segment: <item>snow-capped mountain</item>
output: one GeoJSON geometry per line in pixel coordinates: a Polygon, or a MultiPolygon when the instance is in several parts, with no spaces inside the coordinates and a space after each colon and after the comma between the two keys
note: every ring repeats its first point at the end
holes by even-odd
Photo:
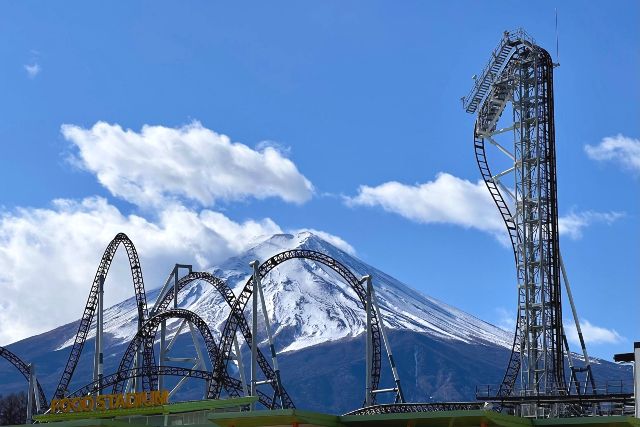
{"type": "MultiPolygon", "coordinates": [[[[250,261],[264,261],[276,254],[290,249],[305,249],[325,253],[349,268],[356,276],[371,275],[408,401],[473,400],[475,385],[500,383],[513,338],[508,332],[415,290],[310,232],[300,232],[295,234],[278,234],[263,239],[249,250],[208,270],[214,275],[226,281],[237,296],[251,274],[250,261]]],[[[365,314],[354,292],[332,268],[318,262],[302,259],[293,259],[276,266],[263,281],[266,304],[277,350],[280,354],[283,383],[298,406],[307,409],[340,413],[359,406],[363,399],[365,314]]],[[[77,330],[77,321],[8,346],[25,360],[36,364],[40,381],[49,395],[54,391],[67,358],[77,330]]],[[[105,310],[105,373],[115,372],[125,347],[137,330],[136,300],[132,297],[105,310]]],[[[179,307],[189,309],[205,319],[217,339],[230,311],[222,297],[207,282],[193,282],[179,293],[179,307]]],[[[91,381],[93,330],[73,379],[71,390],[91,381]]],[[[23,380],[6,364],[0,364],[0,394],[24,389],[23,380]]],[[[596,373],[605,372],[608,379],[627,378],[630,374],[628,369],[601,360],[596,373]]],[[[186,332],[173,348],[189,350],[190,342],[186,332]]],[[[147,292],[147,300],[150,308],[158,297],[159,288],[147,292]]],[[[383,383],[390,380],[383,357],[383,383]]],[[[177,329],[176,321],[168,324],[169,331],[177,329]]],[[[244,314],[250,320],[250,303],[244,314]]],[[[264,331],[258,339],[266,340],[264,331]]]]}
{"type": "MultiPolygon", "coordinates": [[[[296,234],[279,234],[271,236],[244,253],[210,269],[211,273],[227,282],[237,296],[251,274],[250,262],[256,260],[263,261],[280,252],[295,249],[313,250],[327,254],[349,268],[359,277],[366,274],[372,275],[385,325],[389,329],[408,330],[428,334],[438,338],[468,342],[489,342],[510,348],[512,340],[508,332],[414,290],[390,276],[374,268],[309,232],[300,232],[296,234]]],[[[262,282],[270,322],[280,351],[298,350],[321,343],[355,337],[365,332],[365,315],[355,293],[334,270],[319,262],[303,259],[291,259],[272,270],[262,282]]],[[[193,311],[205,319],[215,333],[219,334],[229,313],[224,301],[214,288],[206,283],[191,283],[179,294],[179,307],[193,311]]],[[[105,310],[105,331],[115,343],[129,342],[136,332],[137,318],[135,299],[131,298],[105,310]]],[[[148,303],[153,304],[159,294],[157,289],[148,293],[148,303]]],[[[74,343],[72,337],[60,343],[58,349],[62,349],[74,343]]],[[[248,319],[251,314],[250,303],[245,313],[248,319]]]]}

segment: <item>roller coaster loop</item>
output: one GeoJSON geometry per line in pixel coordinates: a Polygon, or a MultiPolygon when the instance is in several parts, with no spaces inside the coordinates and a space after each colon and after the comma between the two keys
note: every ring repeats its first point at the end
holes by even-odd
{"type": "MultiPolygon", "coordinates": [[[[55,393],[54,398],[64,398],[86,341],[89,330],[97,308],[98,296],[98,291],[100,280],[106,278],[113,258],[120,244],[125,247],[129,261],[133,282],[138,313],[139,323],[146,321],[148,317],[147,307],[142,272],[137,252],[131,240],[123,233],[118,233],[107,247],[102,257],[94,278],[89,295],[68,360],[55,393]]],[[[151,367],[154,363],[153,346],[145,346],[144,364],[151,367]]],[[[150,385],[144,384],[147,389],[150,385]]]]}
{"type": "MultiPolygon", "coordinates": [[[[323,253],[309,250],[290,250],[275,255],[260,265],[259,270],[260,277],[264,278],[273,268],[286,261],[293,259],[306,259],[322,263],[330,268],[343,278],[348,285],[355,291],[362,306],[365,307],[366,301],[366,291],[356,276],[345,266],[333,258],[323,253]]],[[[218,377],[226,371],[226,367],[230,360],[231,350],[236,332],[244,317],[243,312],[245,307],[253,293],[253,281],[251,277],[246,283],[244,288],[232,306],[232,311],[223,329],[220,345],[220,356],[214,371],[218,377]]],[[[371,368],[372,388],[377,389],[380,380],[381,362],[381,338],[379,321],[375,310],[372,310],[372,319],[371,324],[373,348],[373,362],[371,368]]],[[[217,398],[221,393],[222,383],[216,381],[214,394],[217,398]]],[[[284,401],[289,396],[282,396],[283,400],[284,406],[293,403],[284,401]]],[[[246,339],[247,335],[243,333],[246,339]]]]}
{"type": "MultiPolygon", "coordinates": [[[[153,345],[158,327],[164,321],[170,319],[185,319],[194,325],[198,330],[203,338],[211,366],[213,367],[219,358],[218,351],[218,347],[212,334],[208,326],[204,320],[193,312],[185,309],[171,309],[162,312],[154,316],[145,322],[130,342],[121,361],[118,372],[126,372],[131,364],[140,346],[144,346],[153,345]]],[[[113,389],[113,394],[119,394],[123,392],[124,386],[124,382],[115,382],[113,389]]],[[[222,379],[225,387],[234,396],[240,396],[237,390],[229,387],[229,382],[224,380],[229,377],[225,375],[222,379]]],[[[212,397],[213,381],[209,386],[208,396],[212,397]]],[[[157,382],[152,380],[152,388],[157,388],[157,382]]],[[[158,379],[154,375],[150,378],[158,379]]]]}
{"type": "MultiPolygon", "coordinates": [[[[249,348],[251,348],[252,337],[250,328],[243,314],[233,310],[236,299],[233,292],[224,281],[207,272],[193,272],[180,279],[177,283],[177,292],[173,289],[168,290],[162,297],[156,306],[153,312],[161,312],[167,309],[173,299],[175,294],[180,292],[183,288],[194,281],[201,280],[206,282],[213,286],[222,296],[232,310],[229,317],[235,316],[239,328],[249,348]]],[[[279,394],[277,388],[275,378],[275,372],[260,349],[257,350],[258,365],[274,390],[274,393],[279,394]]],[[[279,388],[286,406],[282,409],[295,408],[292,400],[287,392],[282,385],[279,388]]],[[[276,403],[275,400],[266,407],[273,409],[276,403]]],[[[121,368],[129,367],[121,364],[121,368]]]]}

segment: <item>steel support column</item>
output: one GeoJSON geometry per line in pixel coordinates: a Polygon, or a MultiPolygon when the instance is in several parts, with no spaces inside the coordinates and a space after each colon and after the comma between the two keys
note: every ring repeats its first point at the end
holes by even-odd
{"type": "MultiPolygon", "coordinates": [[[[268,343],[269,344],[276,384],[276,390],[277,398],[279,398],[281,407],[283,407],[284,403],[282,399],[282,389],[281,384],[280,371],[278,366],[277,355],[275,348],[272,332],[263,291],[261,280],[258,280],[255,284],[258,290],[257,295],[259,296],[261,303],[261,307],[265,324],[265,328],[267,333],[268,343]]],[[[254,299],[256,295],[254,292],[254,299]]]]}
{"type": "MultiPolygon", "coordinates": [[[[251,354],[250,376],[251,381],[250,386],[250,393],[252,397],[257,395],[257,352],[258,312],[258,295],[256,289],[260,280],[259,267],[259,262],[255,260],[249,263],[253,270],[253,275],[252,279],[253,283],[252,308],[251,354]]],[[[251,409],[255,411],[255,403],[251,403],[251,409]]]]}
{"type": "Polygon", "coordinates": [[[635,414],[636,418],[640,418],[640,342],[634,342],[634,386],[635,408],[635,414]]]}
{"type": "MultiPolygon", "coordinates": [[[[467,112],[477,114],[474,132],[474,146],[477,162],[484,181],[505,223],[513,249],[516,266],[518,301],[517,321],[513,349],[502,384],[498,392],[499,396],[509,396],[514,391],[518,376],[523,393],[537,395],[567,394],[564,367],[564,331],[562,323],[561,286],[561,263],[559,246],[553,86],[553,63],[548,52],[539,46],[522,30],[511,33],[506,32],[470,93],[462,102],[467,112]],[[485,141],[497,147],[496,151],[508,158],[511,165],[504,172],[492,175],[485,151],[485,141]],[[495,139],[511,130],[513,137],[513,151],[509,150],[495,139]],[[513,174],[513,191],[503,185],[504,176],[513,174]],[[501,118],[508,120],[504,110],[510,107],[512,122],[499,125],[501,118]],[[512,198],[511,203],[507,202],[504,195],[512,198]]],[[[548,415],[535,412],[530,415],[548,415]]]]}
{"type": "MultiPolygon", "coordinates": [[[[380,323],[380,331],[387,354],[394,379],[395,387],[389,391],[395,392],[395,403],[405,403],[404,397],[397,368],[390,344],[387,336],[386,329],[384,325],[383,316],[378,304],[377,298],[373,284],[370,288],[372,303],[380,323]]],[[[369,275],[367,280],[371,282],[371,276],[369,275]]]]}
{"type": "Polygon", "coordinates": [[[366,282],[366,302],[365,306],[366,314],[366,335],[365,366],[366,371],[365,382],[365,406],[371,406],[373,401],[371,369],[372,359],[373,361],[372,336],[372,313],[373,309],[372,304],[372,291],[371,276],[367,275],[361,279],[366,282]]]}
{"type": "Polygon", "coordinates": [[[35,367],[32,363],[28,365],[29,373],[28,390],[27,399],[26,424],[33,424],[33,409],[34,403],[37,403],[37,413],[41,409],[38,401],[36,385],[35,367]]]}
{"type": "MultiPolygon", "coordinates": [[[[99,385],[103,374],[103,333],[104,311],[103,303],[104,297],[104,276],[100,276],[98,284],[97,305],[97,312],[95,344],[94,363],[94,373],[93,378],[99,385]]],[[[99,389],[96,394],[100,394],[99,389]]]]}

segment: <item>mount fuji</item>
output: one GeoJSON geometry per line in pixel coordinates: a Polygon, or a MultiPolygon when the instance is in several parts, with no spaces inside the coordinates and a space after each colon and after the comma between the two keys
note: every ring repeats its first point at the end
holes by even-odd
{"type": "MultiPolygon", "coordinates": [[[[258,241],[251,249],[207,270],[225,281],[237,296],[252,272],[248,263],[256,259],[262,262],[280,252],[293,249],[305,249],[325,253],[350,269],[357,276],[371,274],[384,322],[397,365],[406,400],[418,402],[433,401],[474,400],[476,385],[500,383],[513,341],[511,333],[417,291],[309,231],[292,234],[277,234],[258,241]]],[[[355,293],[338,274],[324,264],[304,259],[293,259],[276,266],[263,280],[264,295],[284,385],[297,407],[332,413],[343,413],[360,406],[364,397],[364,348],[365,314],[355,293]]],[[[77,321],[7,346],[10,350],[37,366],[38,377],[48,396],[52,395],[62,372],[77,330],[77,321]]],[[[114,372],[126,347],[137,330],[137,309],[133,297],[105,310],[105,373],[114,372]]],[[[230,311],[224,300],[211,285],[203,282],[192,282],[179,293],[179,307],[193,311],[206,321],[217,341],[230,311]]],[[[94,333],[92,328],[70,387],[72,391],[91,381],[94,333]]],[[[0,363],[0,394],[26,389],[24,379],[5,363],[0,363]]],[[[595,377],[629,380],[631,374],[629,368],[594,358],[595,377]]],[[[193,343],[186,327],[173,346],[176,353],[194,354],[193,343]]],[[[189,380],[179,393],[182,398],[199,398],[205,386],[195,380],[189,380]]],[[[383,353],[381,387],[392,386],[390,370],[383,353]]],[[[160,289],[156,288],[147,292],[149,306],[157,299],[160,289]]],[[[180,324],[178,320],[167,323],[168,333],[174,333],[180,324]]],[[[266,332],[259,335],[260,345],[266,355],[266,332]]],[[[244,344],[243,359],[248,367],[248,350],[244,344]]],[[[251,318],[251,304],[247,305],[244,316],[251,318]]],[[[391,399],[381,396],[380,401],[391,399]]]]}

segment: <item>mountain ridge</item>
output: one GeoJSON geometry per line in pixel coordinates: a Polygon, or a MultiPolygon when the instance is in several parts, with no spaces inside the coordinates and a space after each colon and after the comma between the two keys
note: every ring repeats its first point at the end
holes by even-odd
{"type": "MultiPolygon", "coordinates": [[[[296,249],[319,251],[337,260],[358,276],[371,274],[407,401],[475,400],[475,385],[500,383],[511,350],[512,334],[414,289],[310,232],[268,235],[250,249],[206,270],[224,280],[237,296],[252,272],[248,262],[258,259],[261,263],[279,252],[296,249]]],[[[355,293],[335,272],[322,263],[301,259],[292,259],[277,266],[263,280],[264,293],[284,384],[298,407],[334,413],[343,413],[360,405],[363,398],[364,372],[364,334],[365,314],[355,293]]],[[[78,325],[76,321],[7,346],[25,360],[37,365],[39,380],[50,397],[69,355],[69,345],[73,342],[78,325]]],[[[132,297],[105,309],[105,373],[115,372],[126,347],[137,328],[136,300],[132,297]]],[[[230,310],[223,299],[212,286],[202,282],[192,282],[179,293],[179,307],[192,310],[206,321],[217,341],[230,310]]],[[[92,377],[93,337],[95,332],[91,329],[70,388],[74,390],[90,382],[92,377]]],[[[25,381],[6,364],[0,364],[0,392],[21,391],[25,381]]],[[[594,366],[596,377],[629,379],[630,369],[595,358],[598,363],[594,366]]],[[[197,382],[188,382],[180,392],[180,398],[202,398],[202,391],[197,382]]],[[[174,347],[181,353],[194,352],[188,334],[181,334],[174,347]]],[[[391,385],[388,361],[383,353],[381,385],[391,385]]],[[[147,291],[149,308],[157,298],[160,288],[147,291]]],[[[258,339],[263,347],[266,339],[264,326],[261,320],[258,339]]],[[[169,335],[179,327],[176,320],[167,324],[169,335]]],[[[243,344],[243,359],[248,367],[248,348],[243,344]]],[[[251,303],[243,313],[251,319],[251,303]]],[[[237,375],[235,363],[229,367],[237,375]]]]}
{"type": "MultiPolygon", "coordinates": [[[[250,276],[249,262],[256,259],[262,262],[280,252],[296,249],[312,250],[329,255],[358,275],[371,274],[386,327],[393,329],[406,329],[433,334],[437,336],[465,341],[481,340],[493,342],[510,348],[512,339],[509,333],[489,323],[415,290],[310,232],[305,231],[294,234],[274,234],[242,253],[206,270],[221,279],[224,279],[237,296],[250,276]],[[446,321],[457,322],[456,327],[446,321]]],[[[301,259],[294,259],[281,264],[263,279],[266,304],[275,337],[292,336],[280,350],[286,351],[304,348],[324,341],[356,336],[364,332],[364,313],[355,294],[333,270],[318,262],[301,259]],[[325,327],[333,321],[338,322],[338,329],[333,331],[325,327]]],[[[228,314],[224,302],[213,287],[195,281],[180,292],[178,306],[195,312],[206,320],[217,339],[228,314]]],[[[135,334],[137,327],[137,314],[134,296],[105,310],[105,332],[120,342],[128,342],[135,334]]],[[[147,300],[150,308],[160,289],[155,288],[147,292],[147,300]]],[[[74,337],[70,337],[55,349],[64,349],[73,343],[74,337]]],[[[244,312],[248,319],[252,310],[249,304],[244,312]]],[[[88,338],[93,337],[95,332],[90,330],[88,338]]]]}

